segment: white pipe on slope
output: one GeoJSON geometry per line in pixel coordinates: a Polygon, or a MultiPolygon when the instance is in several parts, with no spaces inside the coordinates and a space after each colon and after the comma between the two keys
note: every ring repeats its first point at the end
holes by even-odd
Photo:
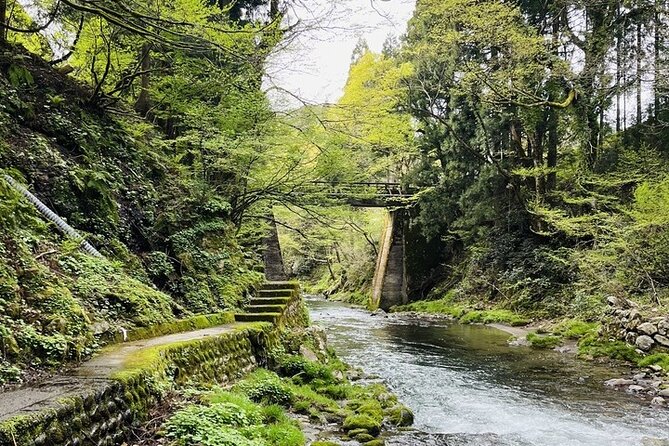
{"type": "Polygon", "coordinates": [[[11,176],[4,174],[3,177],[8,184],[15,190],[18,192],[37,208],[44,217],[56,225],[64,234],[73,239],[80,242],[80,248],[88,254],[98,257],[103,258],[103,255],[99,252],[72,227],[50,209],[41,201],[23,186],[14,180],[11,176]]]}

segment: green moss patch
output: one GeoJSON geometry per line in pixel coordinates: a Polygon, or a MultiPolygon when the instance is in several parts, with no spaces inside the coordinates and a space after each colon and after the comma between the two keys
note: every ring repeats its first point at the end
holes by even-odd
{"type": "Polygon", "coordinates": [[[562,338],[558,336],[550,335],[539,335],[535,333],[530,333],[525,337],[529,342],[531,347],[539,349],[552,349],[562,344],[562,338]]]}

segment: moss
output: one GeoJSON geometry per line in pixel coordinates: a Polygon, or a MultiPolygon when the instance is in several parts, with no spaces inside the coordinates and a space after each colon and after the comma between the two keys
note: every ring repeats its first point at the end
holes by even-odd
{"type": "Polygon", "coordinates": [[[365,442],[365,446],[383,446],[385,445],[385,441],[381,439],[375,439],[366,443],[365,442]]]}
{"type": "Polygon", "coordinates": [[[495,310],[471,311],[460,317],[460,322],[465,323],[481,323],[486,324],[495,323],[506,324],[512,326],[523,326],[529,323],[528,319],[518,314],[508,310],[502,310],[499,309],[495,310]]]}
{"type": "Polygon", "coordinates": [[[423,301],[414,302],[407,305],[394,307],[390,310],[393,312],[415,312],[431,314],[440,314],[449,316],[460,320],[460,322],[468,324],[473,323],[499,323],[514,326],[523,326],[529,323],[528,319],[520,315],[509,310],[500,309],[482,310],[471,310],[466,304],[455,301],[455,292],[452,290],[447,293],[445,297],[439,300],[423,301]]]}
{"type": "Polygon", "coordinates": [[[356,441],[363,443],[366,443],[374,440],[376,438],[375,437],[365,432],[363,432],[358,434],[353,437],[356,441]]]}
{"type": "Polygon", "coordinates": [[[367,415],[351,414],[344,419],[343,427],[346,432],[351,431],[355,429],[363,429],[373,436],[379,435],[381,428],[381,423],[371,417],[367,415]]]}
{"type": "Polygon", "coordinates": [[[311,442],[311,446],[340,446],[340,444],[335,442],[329,441],[316,441],[312,443],[311,442]]]}
{"type": "Polygon", "coordinates": [[[450,316],[456,318],[460,318],[467,313],[467,306],[454,302],[451,293],[444,298],[437,300],[415,302],[402,306],[397,306],[391,309],[392,312],[416,312],[432,314],[441,314],[450,316]]]}
{"type": "Polygon", "coordinates": [[[620,341],[616,341],[610,342],[602,339],[595,334],[591,334],[582,338],[578,344],[580,356],[600,357],[604,357],[636,363],[640,362],[642,356],[637,352],[635,347],[620,341]]]}
{"type": "Polygon", "coordinates": [[[643,358],[638,361],[638,365],[641,367],[647,367],[653,365],[659,365],[664,371],[669,371],[669,354],[665,353],[656,353],[643,358]]]}
{"type": "Polygon", "coordinates": [[[413,425],[414,421],[414,414],[410,409],[405,406],[400,404],[388,410],[387,413],[388,420],[395,426],[400,427],[407,427],[413,425]]]}
{"type": "MultiPolygon", "coordinates": [[[[166,335],[209,328],[222,325],[231,324],[235,322],[233,312],[223,312],[214,314],[194,316],[186,319],[154,325],[150,327],[131,330],[127,333],[126,341],[132,341],[153,338],[166,335]]],[[[124,340],[122,334],[118,334],[114,340],[116,342],[120,342],[124,340]]]]}
{"type": "Polygon", "coordinates": [[[552,331],[556,334],[568,339],[572,339],[577,340],[582,338],[587,335],[593,334],[597,332],[600,326],[600,324],[596,322],[587,322],[575,319],[568,319],[561,322],[554,327],[552,331]]]}
{"type": "Polygon", "coordinates": [[[542,336],[535,333],[529,333],[526,338],[529,342],[531,347],[539,349],[551,349],[556,347],[562,344],[562,337],[550,335],[542,336]]]}

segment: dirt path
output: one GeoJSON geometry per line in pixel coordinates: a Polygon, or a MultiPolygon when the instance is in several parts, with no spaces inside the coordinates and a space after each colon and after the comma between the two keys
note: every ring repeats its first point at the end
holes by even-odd
{"type": "Polygon", "coordinates": [[[116,345],[105,349],[91,359],[75,369],[65,374],[55,376],[41,383],[27,387],[0,393],[0,422],[18,415],[26,415],[49,408],[58,408],[60,400],[102,389],[108,385],[113,374],[122,370],[127,359],[136,352],[143,349],[185,341],[198,340],[231,332],[242,324],[230,324],[194,331],[167,335],[155,338],[116,345]]]}

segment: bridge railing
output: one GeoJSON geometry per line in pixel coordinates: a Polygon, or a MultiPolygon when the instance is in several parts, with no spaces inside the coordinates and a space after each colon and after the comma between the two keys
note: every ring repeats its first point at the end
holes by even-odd
{"type": "Polygon", "coordinates": [[[314,181],[303,184],[295,190],[299,192],[307,192],[324,193],[330,195],[348,196],[385,197],[408,197],[412,196],[418,191],[410,187],[403,187],[401,183],[397,182],[341,182],[341,183],[322,181],[314,181]]]}

